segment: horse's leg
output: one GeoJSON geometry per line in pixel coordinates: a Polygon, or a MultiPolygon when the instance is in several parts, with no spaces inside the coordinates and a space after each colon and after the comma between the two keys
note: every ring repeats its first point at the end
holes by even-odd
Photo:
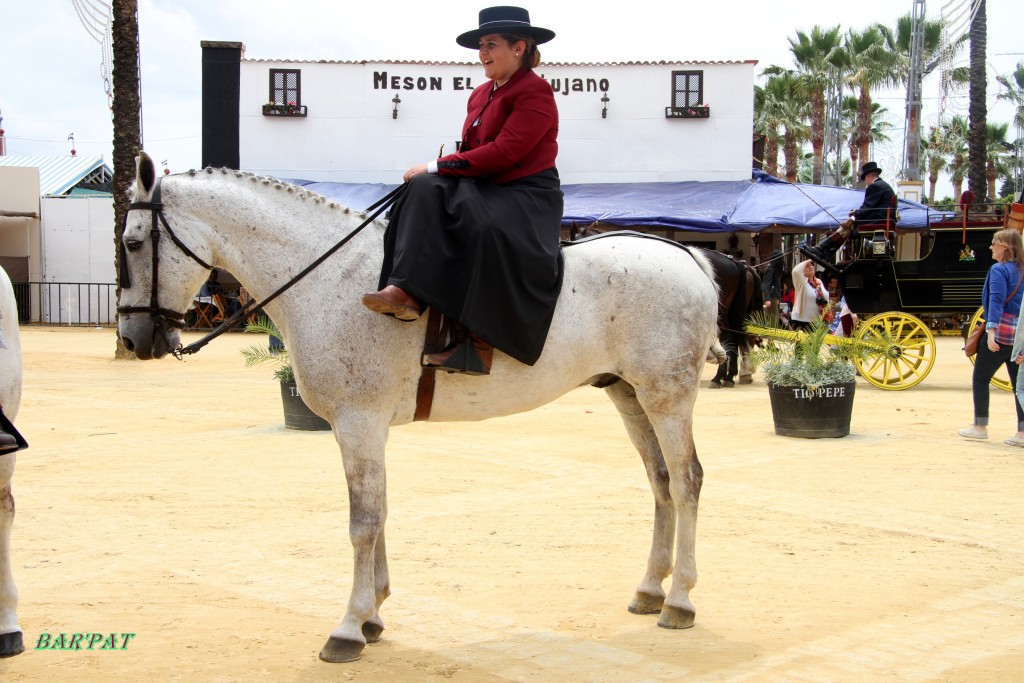
{"type": "Polygon", "coordinates": [[[676,519],[669,488],[669,477],[655,432],[646,414],[637,400],[634,388],[623,380],[606,388],[607,393],[620,413],[630,439],[642,457],[655,500],[655,516],[652,542],[645,575],[637,588],[634,596],[628,607],[629,611],[638,614],[653,614],[661,611],[665,598],[662,583],[672,570],[672,556],[676,519]]]}
{"type": "Polygon", "coordinates": [[[14,518],[15,508],[11,485],[16,459],[16,454],[12,452],[5,455],[0,455],[0,657],[8,657],[18,654],[24,650],[22,633],[16,616],[17,594],[12,572],[10,554],[10,536],[14,518]]]}
{"type": "Polygon", "coordinates": [[[727,376],[728,360],[728,356],[726,362],[719,363],[715,376],[710,381],[709,388],[722,388],[722,380],[727,376]]]}
{"type": "Polygon", "coordinates": [[[335,434],[342,452],[349,497],[349,535],[353,547],[354,563],[351,592],[345,616],[340,624],[331,634],[319,655],[321,659],[330,662],[345,662],[357,660],[367,641],[378,638],[383,626],[377,610],[389,591],[383,536],[386,516],[386,491],[384,458],[387,424],[379,424],[375,433],[372,420],[364,415],[366,424],[359,424],[358,418],[344,425],[335,424],[335,434]],[[383,569],[383,577],[375,576],[378,568],[383,569]]]}
{"type": "Polygon", "coordinates": [[[689,598],[689,593],[696,583],[695,540],[698,502],[703,476],[702,468],[697,457],[692,430],[692,414],[696,396],[695,386],[681,394],[678,390],[671,393],[638,389],[637,398],[653,426],[668,475],[668,486],[675,514],[675,562],[670,590],[665,598],[658,625],[667,628],[687,628],[694,625],[695,609],[689,598]]]}
{"type": "MultiPolygon", "coordinates": [[[[374,571],[375,609],[374,616],[362,624],[362,631],[367,643],[374,643],[380,640],[381,633],[384,629],[384,624],[379,612],[381,605],[390,594],[390,583],[385,540],[385,532],[382,528],[375,544],[374,571]]],[[[387,504],[385,498],[384,507],[384,515],[386,520],[387,510],[387,504]]]]}
{"type": "Polygon", "coordinates": [[[727,361],[722,365],[725,369],[722,380],[722,387],[731,388],[735,386],[735,380],[737,372],[737,352],[734,344],[727,345],[727,361]]]}
{"type": "Polygon", "coordinates": [[[756,366],[751,359],[750,355],[751,349],[749,345],[745,345],[740,355],[739,374],[739,384],[747,385],[753,383],[752,375],[756,370],[756,366]]]}

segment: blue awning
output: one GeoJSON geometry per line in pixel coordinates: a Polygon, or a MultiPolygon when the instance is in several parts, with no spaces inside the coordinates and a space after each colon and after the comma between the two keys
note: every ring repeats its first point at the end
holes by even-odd
{"type": "MultiPolygon", "coordinates": [[[[566,197],[562,225],[586,225],[598,222],[625,228],[651,228],[713,233],[728,232],[759,232],[775,226],[806,230],[832,230],[863,202],[863,190],[808,184],[793,184],[755,170],[752,180],[733,181],[569,184],[561,186],[566,197]]],[[[296,183],[351,208],[363,210],[398,186],[393,184],[334,183],[292,180],[296,183]]],[[[899,203],[900,220],[897,227],[902,230],[923,230],[932,222],[951,218],[953,213],[932,210],[923,204],[901,199],[899,203]]]]}

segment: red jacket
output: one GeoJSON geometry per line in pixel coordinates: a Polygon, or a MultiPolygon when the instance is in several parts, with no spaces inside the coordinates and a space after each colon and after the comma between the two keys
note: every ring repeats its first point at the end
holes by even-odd
{"type": "Polygon", "coordinates": [[[494,91],[491,79],[475,89],[469,99],[460,152],[445,156],[438,160],[438,174],[489,178],[495,184],[502,184],[555,167],[557,152],[558,112],[551,86],[530,69],[520,69],[501,87],[494,91]],[[479,126],[472,125],[479,118],[479,126]]]}

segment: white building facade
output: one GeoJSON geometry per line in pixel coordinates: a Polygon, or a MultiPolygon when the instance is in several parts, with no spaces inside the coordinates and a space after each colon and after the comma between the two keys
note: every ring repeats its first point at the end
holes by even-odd
{"type": "MultiPolygon", "coordinates": [[[[245,58],[242,43],[204,43],[204,165],[227,166],[278,178],[351,183],[399,183],[406,168],[454,151],[461,132],[469,93],[486,80],[479,63],[378,61],[370,62],[253,60],[245,58]],[[237,92],[231,92],[232,68],[237,69],[237,92]],[[234,109],[238,121],[217,123],[216,118],[228,118],[234,109]]],[[[755,62],[680,62],[589,64],[542,64],[535,71],[552,85],[560,115],[558,168],[563,184],[735,180],[750,179],[753,162],[753,90],[755,62]]]]}

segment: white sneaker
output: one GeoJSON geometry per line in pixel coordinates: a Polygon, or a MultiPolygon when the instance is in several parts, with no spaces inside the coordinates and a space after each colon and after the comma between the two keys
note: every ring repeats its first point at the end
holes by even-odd
{"type": "Polygon", "coordinates": [[[966,438],[975,439],[987,439],[988,437],[987,430],[979,429],[975,424],[970,427],[961,429],[958,430],[959,435],[966,438]]]}
{"type": "Polygon", "coordinates": [[[1014,435],[1004,440],[1004,444],[1012,446],[1024,447],[1024,438],[1014,435]]]}

